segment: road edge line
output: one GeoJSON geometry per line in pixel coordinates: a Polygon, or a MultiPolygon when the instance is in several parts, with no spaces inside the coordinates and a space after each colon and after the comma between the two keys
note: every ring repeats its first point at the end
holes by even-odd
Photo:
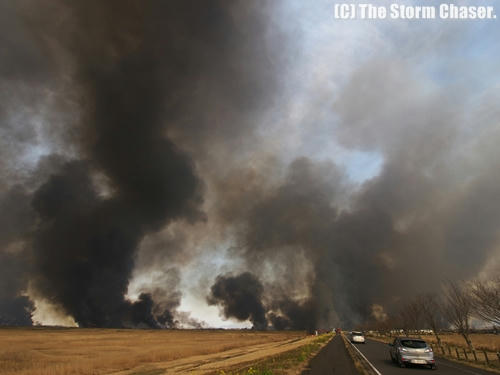
{"type": "Polygon", "coordinates": [[[378,375],[382,375],[380,371],[377,369],[376,368],[364,355],[356,346],[352,344],[350,340],[347,340],[348,342],[361,356],[370,366],[376,373],[378,375]]]}

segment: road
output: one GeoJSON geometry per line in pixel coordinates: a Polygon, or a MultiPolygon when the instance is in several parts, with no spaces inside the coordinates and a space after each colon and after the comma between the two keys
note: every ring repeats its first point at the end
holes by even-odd
{"type": "Polygon", "coordinates": [[[427,372],[438,375],[491,375],[495,373],[467,366],[440,358],[436,358],[437,370],[433,371],[425,367],[419,367],[415,366],[406,368],[401,368],[391,361],[389,353],[389,346],[383,343],[371,340],[367,340],[367,344],[354,344],[379,372],[384,375],[414,374],[418,373],[422,374],[427,372]]]}
{"type": "Polygon", "coordinates": [[[350,375],[359,375],[346,349],[343,341],[340,335],[336,335],[309,363],[309,367],[304,370],[301,375],[323,375],[327,374],[350,375]]]}

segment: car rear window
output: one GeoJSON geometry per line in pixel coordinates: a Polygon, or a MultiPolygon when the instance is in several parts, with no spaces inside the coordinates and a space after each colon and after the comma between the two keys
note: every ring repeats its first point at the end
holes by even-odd
{"type": "Polygon", "coordinates": [[[364,335],[360,332],[352,332],[352,335],[355,336],[362,336],[364,335]]]}
{"type": "Polygon", "coordinates": [[[406,347],[413,348],[423,348],[427,347],[427,345],[425,341],[413,340],[401,340],[401,344],[406,347]]]}

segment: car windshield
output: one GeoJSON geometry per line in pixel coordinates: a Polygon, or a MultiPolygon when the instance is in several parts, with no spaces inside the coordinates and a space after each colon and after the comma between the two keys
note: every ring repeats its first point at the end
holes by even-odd
{"type": "Polygon", "coordinates": [[[427,346],[426,342],[425,341],[413,340],[401,340],[401,344],[406,347],[411,348],[426,348],[427,346]]]}
{"type": "Polygon", "coordinates": [[[352,332],[352,335],[355,336],[362,336],[364,335],[360,332],[352,332]]]}

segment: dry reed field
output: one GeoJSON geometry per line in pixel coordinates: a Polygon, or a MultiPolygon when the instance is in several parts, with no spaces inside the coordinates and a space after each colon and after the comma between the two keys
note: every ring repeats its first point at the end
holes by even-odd
{"type": "MultiPolygon", "coordinates": [[[[475,348],[479,350],[485,350],[493,352],[497,352],[500,351],[500,335],[488,334],[470,334],[471,340],[475,348]]],[[[452,346],[456,346],[465,347],[466,345],[464,338],[458,334],[447,334],[445,335],[440,335],[442,342],[452,346]]],[[[421,336],[428,341],[435,343],[438,342],[434,336],[421,336]]]]}
{"type": "Polygon", "coordinates": [[[305,337],[305,332],[260,332],[233,330],[141,330],[85,329],[31,328],[0,328],[0,375],[59,375],[108,374],[133,368],[146,363],[170,361],[187,357],[220,352],[236,348],[301,338],[305,337]]]}

